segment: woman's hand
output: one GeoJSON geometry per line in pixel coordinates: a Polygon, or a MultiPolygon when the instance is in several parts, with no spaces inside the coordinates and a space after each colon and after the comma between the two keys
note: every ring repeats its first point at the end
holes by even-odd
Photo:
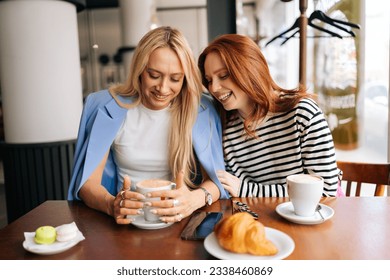
{"type": "Polygon", "coordinates": [[[116,196],[113,203],[114,212],[113,216],[118,224],[128,224],[133,221],[126,216],[129,215],[138,215],[142,214],[142,210],[144,202],[138,200],[145,199],[145,196],[139,193],[130,191],[131,181],[129,176],[125,176],[122,189],[116,196]]]}
{"type": "Polygon", "coordinates": [[[217,172],[217,176],[221,183],[224,188],[230,193],[232,197],[238,197],[239,195],[239,193],[241,182],[239,178],[223,170],[218,170],[217,172]]]}
{"type": "Polygon", "coordinates": [[[158,208],[153,210],[154,214],[161,216],[160,220],[167,223],[174,222],[179,222],[184,218],[190,215],[197,209],[203,206],[205,204],[200,204],[200,201],[204,201],[204,196],[203,191],[198,192],[189,190],[184,181],[184,172],[178,172],[176,179],[176,189],[172,190],[164,191],[158,191],[152,192],[146,196],[149,197],[161,197],[165,199],[157,201],[151,201],[151,206],[158,208]]]}

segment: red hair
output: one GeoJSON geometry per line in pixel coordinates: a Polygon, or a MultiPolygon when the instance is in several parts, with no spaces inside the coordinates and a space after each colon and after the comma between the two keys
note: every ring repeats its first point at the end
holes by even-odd
{"type": "MultiPolygon", "coordinates": [[[[276,84],[271,76],[267,62],[259,47],[253,40],[246,36],[235,34],[226,34],[217,38],[206,47],[200,55],[198,61],[198,65],[202,75],[202,83],[208,89],[208,83],[205,77],[204,63],[208,54],[213,53],[219,54],[233,82],[242,90],[246,93],[254,105],[254,109],[250,115],[245,119],[244,124],[246,133],[250,136],[254,136],[255,124],[266,116],[268,112],[285,112],[295,107],[300,100],[305,97],[313,97],[307,93],[305,88],[301,86],[294,89],[285,89],[276,84]]],[[[219,103],[219,105],[224,126],[230,115],[238,113],[234,111],[226,112],[219,103]]]]}

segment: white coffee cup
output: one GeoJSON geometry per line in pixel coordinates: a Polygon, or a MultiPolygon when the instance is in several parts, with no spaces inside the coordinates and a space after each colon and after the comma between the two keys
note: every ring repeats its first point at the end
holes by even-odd
{"type": "Polygon", "coordinates": [[[293,175],[287,176],[287,183],[288,193],[291,201],[293,205],[295,214],[299,216],[304,216],[306,217],[314,215],[317,207],[321,198],[323,191],[324,181],[322,177],[316,175],[310,174],[297,174],[293,175]]]}
{"type": "MultiPolygon", "coordinates": [[[[137,183],[136,186],[135,191],[145,195],[148,193],[156,191],[171,190],[176,188],[176,184],[172,182],[167,180],[157,179],[146,179],[148,180],[144,180],[137,183]]],[[[155,209],[155,207],[148,206],[144,206],[143,208],[145,221],[150,222],[156,223],[157,222],[161,222],[159,219],[160,216],[152,213],[151,210],[155,209]]],[[[158,197],[154,197],[152,198],[146,198],[142,201],[148,202],[146,201],[152,201],[161,200],[165,198],[158,197]]]]}

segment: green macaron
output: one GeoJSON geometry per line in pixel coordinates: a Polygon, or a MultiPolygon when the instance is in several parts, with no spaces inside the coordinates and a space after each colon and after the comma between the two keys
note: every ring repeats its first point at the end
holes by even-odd
{"type": "Polygon", "coordinates": [[[51,244],[55,242],[56,238],[56,230],[54,227],[50,226],[41,226],[35,231],[35,235],[34,240],[37,244],[51,244]]]}

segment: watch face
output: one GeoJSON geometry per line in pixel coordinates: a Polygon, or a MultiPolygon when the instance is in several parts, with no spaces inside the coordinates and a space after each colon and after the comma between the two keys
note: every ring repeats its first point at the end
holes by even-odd
{"type": "Polygon", "coordinates": [[[213,201],[212,200],[212,196],[211,195],[207,195],[207,204],[210,205],[211,205],[213,201]]]}

